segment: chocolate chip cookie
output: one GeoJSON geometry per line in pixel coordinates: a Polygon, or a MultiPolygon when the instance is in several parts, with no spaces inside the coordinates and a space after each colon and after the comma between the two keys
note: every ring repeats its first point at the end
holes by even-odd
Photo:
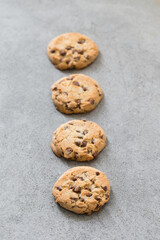
{"type": "Polygon", "coordinates": [[[66,209],[79,214],[85,214],[83,213],[91,214],[91,213],[99,210],[103,205],[109,201],[110,193],[110,184],[104,172],[102,172],[94,168],[82,166],[83,167],[75,167],[65,172],[58,180],[55,184],[52,190],[53,195],[55,198],[56,202],[66,209]]]}
{"type": "Polygon", "coordinates": [[[98,156],[99,152],[103,150],[106,145],[106,136],[104,131],[100,126],[93,122],[84,120],[73,120],[61,125],[53,134],[52,143],[51,142],[51,147],[54,153],[59,157],[63,157],[70,160],[83,161],[89,161],[93,159],[98,156]]]}
{"type": "Polygon", "coordinates": [[[53,84],[51,88],[52,90],[52,99],[58,111],[68,114],[77,113],[85,113],[90,111],[94,109],[98,105],[101,100],[103,96],[103,93],[101,88],[97,82],[88,76],[81,74],[75,74],[65,77],[61,78],[61,79],[54,84],[53,84]]]}
{"type": "Polygon", "coordinates": [[[66,33],[59,36],[53,39],[49,44],[47,50],[47,54],[50,60],[55,66],[57,68],[61,70],[70,69],[74,69],[72,68],[79,69],[84,68],[95,60],[98,54],[98,48],[95,42],[90,39],[84,35],[78,33],[72,32],[74,33],[66,33]]]}

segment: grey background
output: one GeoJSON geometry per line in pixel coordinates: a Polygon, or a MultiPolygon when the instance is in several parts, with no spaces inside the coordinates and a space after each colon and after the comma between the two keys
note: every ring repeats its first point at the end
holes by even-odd
{"type": "Polygon", "coordinates": [[[65,239],[69,240],[98,239],[155,240],[159,239],[160,233],[160,205],[160,148],[159,144],[160,134],[160,0],[118,0],[87,0],[40,1],[0,0],[0,46],[1,50],[0,59],[1,70],[0,105],[0,180],[0,239],[7,240],[35,240],[65,239]],[[100,211],[89,216],[80,216],[60,208],[55,202],[51,193],[52,186],[61,174],[68,169],[80,165],[88,165],[104,171],[110,181],[112,188],[110,202],[100,211]],[[85,119],[94,121],[104,128],[108,137],[109,144],[96,160],[86,163],[79,163],[57,158],[51,151],[50,146],[53,131],[61,124],[73,118],[85,119]],[[96,79],[104,91],[104,98],[100,105],[93,112],[83,115],[77,115],[67,116],[56,111],[52,103],[50,85],[61,77],[67,74],[77,72],[84,73],[96,79]],[[85,34],[97,42],[100,50],[100,55],[94,63],[85,69],[78,71],[67,71],[63,72],[55,69],[48,59],[46,53],[47,44],[52,38],[62,33],[74,31],[85,34]]]}

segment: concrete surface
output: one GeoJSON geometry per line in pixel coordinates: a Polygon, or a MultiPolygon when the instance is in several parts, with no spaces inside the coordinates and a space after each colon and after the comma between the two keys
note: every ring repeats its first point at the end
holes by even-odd
{"type": "Polygon", "coordinates": [[[1,140],[0,147],[0,185],[1,189],[0,200],[0,240],[49,240],[53,239],[80,240],[93,239],[124,240],[156,240],[160,239],[160,147],[159,143],[160,137],[160,0],[118,0],[94,0],[90,1],[82,0],[48,0],[42,1],[0,0],[0,31],[1,47],[0,62],[1,67],[0,108],[0,134],[1,140]],[[99,156],[96,160],[85,164],[99,169],[105,172],[110,181],[112,189],[110,201],[101,211],[90,216],[79,216],[61,208],[56,204],[51,194],[52,186],[61,174],[69,168],[83,164],[57,158],[51,151],[50,146],[53,131],[61,124],[73,118],[88,119],[100,124],[105,130],[110,144],[99,156]],[[69,71],[63,72],[56,70],[47,58],[46,49],[48,42],[54,37],[62,33],[76,31],[87,35],[97,42],[100,50],[100,55],[94,64],[78,72],[86,74],[96,79],[103,88],[105,96],[103,100],[96,110],[86,115],[79,115],[67,116],[57,112],[52,104],[50,86],[59,78],[69,73],[74,73],[79,71],[69,71]]]}

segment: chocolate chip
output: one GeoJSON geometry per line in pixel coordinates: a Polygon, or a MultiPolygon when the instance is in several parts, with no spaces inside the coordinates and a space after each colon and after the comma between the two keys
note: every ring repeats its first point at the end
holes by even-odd
{"type": "Polygon", "coordinates": [[[78,86],[80,86],[79,82],[75,81],[74,83],[73,81],[73,85],[78,86]]]}
{"type": "Polygon", "coordinates": [[[69,124],[70,125],[74,125],[71,121],[69,124]]]}
{"type": "Polygon", "coordinates": [[[83,54],[83,50],[78,50],[79,55],[80,54],[83,54]]]}
{"type": "Polygon", "coordinates": [[[82,139],[83,139],[83,136],[79,136],[81,135],[77,136],[77,138],[82,139]]]}
{"type": "Polygon", "coordinates": [[[94,185],[95,182],[95,179],[91,179],[91,181],[94,185]]]}
{"type": "Polygon", "coordinates": [[[82,100],[78,100],[76,101],[77,103],[77,107],[80,107],[81,101],[82,100]]]}
{"type": "Polygon", "coordinates": [[[68,64],[72,61],[69,59],[67,61],[66,59],[66,64],[68,64]]]}
{"type": "Polygon", "coordinates": [[[60,54],[61,56],[65,56],[66,55],[66,51],[62,50],[61,49],[60,54]]]}
{"type": "Polygon", "coordinates": [[[85,178],[81,177],[81,181],[85,180],[83,179],[85,178]]]}
{"type": "Polygon", "coordinates": [[[88,153],[92,153],[92,149],[88,149],[88,153]]]}
{"type": "Polygon", "coordinates": [[[80,133],[81,131],[80,130],[76,130],[76,132],[80,133]]]}
{"type": "Polygon", "coordinates": [[[90,58],[90,56],[88,55],[85,57],[88,61],[90,58]]]}
{"type": "Polygon", "coordinates": [[[64,130],[65,130],[70,127],[67,126],[64,126],[64,130]]]}
{"type": "Polygon", "coordinates": [[[66,107],[66,110],[73,112],[73,109],[72,109],[68,107],[66,107]]]}
{"type": "Polygon", "coordinates": [[[57,186],[59,187],[55,187],[60,191],[62,191],[62,186],[57,186]]]}
{"type": "Polygon", "coordinates": [[[77,187],[73,189],[74,192],[79,193],[81,192],[81,187],[77,187]]]}
{"type": "Polygon", "coordinates": [[[103,139],[103,135],[101,135],[100,138],[103,139]]]}
{"type": "Polygon", "coordinates": [[[70,46],[67,46],[66,49],[69,50],[73,47],[70,46]]]}
{"type": "Polygon", "coordinates": [[[100,176],[100,172],[96,172],[97,177],[99,174],[100,176]]]}
{"type": "Polygon", "coordinates": [[[82,198],[79,199],[81,200],[79,201],[84,202],[84,199],[82,198]]]}
{"type": "Polygon", "coordinates": [[[69,108],[67,103],[66,102],[65,107],[66,109],[70,111],[73,111],[73,109],[69,108]]]}
{"type": "Polygon", "coordinates": [[[98,201],[101,201],[101,198],[98,196],[97,196],[94,198],[98,201]]]}
{"type": "Polygon", "coordinates": [[[68,96],[68,93],[66,92],[63,93],[67,96],[68,96]]]}
{"type": "Polygon", "coordinates": [[[79,178],[77,176],[73,176],[72,179],[74,181],[75,181],[79,178]]]}
{"type": "Polygon", "coordinates": [[[67,148],[66,150],[67,154],[71,154],[73,152],[72,148],[67,148]]]}
{"type": "Polygon", "coordinates": [[[109,197],[109,195],[107,194],[105,194],[106,199],[110,198],[109,197]]]}
{"type": "Polygon", "coordinates": [[[105,191],[107,191],[107,186],[102,185],[101,188],[105,191]]]}
{"type": "Polygon", "coordinates": [[[72,197],[69,199],[76,201],[78,200],[78,198],[72,197]]]}
{"type": "Polygon", "coordinates": [[[88,120],[83,119],[82,121],[86,122],[88,120]]]}
{"type": "Polygon", "coordinates": [[[74,53],[78,51],[74,49],[75,50],[72,50],[73,55],[74,53]]]}
{"type": "Polygon", "coordinates": [[[98,203],[95,209],[96,210],[98,210],[100,206],[99,205],[98,203]]]}
{"type": "Polygon", "coordinates": [[[82,85],[82,89],[85,91],[87,91],[87,88],[83,86],[82,85]]]}
{"type": "Polygon", "coordinates": [[[69,77],[67,77],[66,80],[73,80],[73,77],[71,76],[69,77]]]}
{"type": "Polygon", "coordinates": [[[51,50],[50,53],[52,54],[56,52],[56,50],[51,50]]]}
{"type": "Polygon", "coordinates": [[[57,87],[54,87],[53,90],[57,90],[57,87]]]}
{"type": "Polygon", "coordinates": [[[87,197],[91,197],[93,195],[91,193],[87,193],[86,195],[87,197]]]}
{"type": "Polygon", "coordinates": [[[82,142],[78,141],[74,143],[78,146],[82,145],[81,144],[81,143],[82,142]]]}
{"type": "Polygon", "coordinates": [[[92,137],[91,143],[94,144],[95,143],[95,139],[93,138],[92,137]]]}
{"type": "Polygon", "coordinates": [[[78,159],[78,154],[79,153],[75,152],[75,157],[74,155],[75,160],[78,159]]]}
{"type": "Polygon", "coordinates": [[[82,44],[86,41],[83,39],[79,39],[78,42],[80,44],[82,44]]]}
{"type": "Polygon", "coordinates": [[[84,130],[83,133],[85,136],[88,132],[88,130],[84,130]]]}
{"type": "Polygon", "coordinates": [[[94,152],[92,155],[94,158],[98,156],[98,152],[94,152]]]}
{"type": "Polygon", "coordinates": [[[90,99],[89,102],[93,105],[95,103],[94,99],[90,99]]]}
{"type": "Polygon", "coordinates": [[[78,56],[74,57],[75,62],[76,61],[79,61],[81,59],[79,58],[81,57],[78,56]]]}
{"type": "Polygon", "coordinates": [[[87,143],[87,141],[83,141],[81,145],[81,147],[86,147],[87,143]]]}

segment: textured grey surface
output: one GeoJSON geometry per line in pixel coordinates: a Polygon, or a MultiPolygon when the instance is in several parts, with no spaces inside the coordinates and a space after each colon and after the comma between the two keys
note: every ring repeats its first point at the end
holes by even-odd
{"type": "Polygon", "coordinates": [[[72,0],[54,1],[48,0],[42,1],[0,0],[0,15],[1,21],[0,31],[1,47],[0,62],[1,67],[0,108],[0,176],[1,180],[0,209],[0,240],[43,240],[58,239],[77,240],[90,239],[97,240],[101,239],[116,240],[123,239],[158,240],[160,235],[160,205],[160,148],[159,144],[160,136],[160,0],[123,0],[119,1],[113,0],[72,0]],[[52,186],[60,175],[69,168],[84,164],[59,159],[51,152],[50,145],[53,131],[61,124],[73,118],[87,119],[94,121],[104,128],[108,137],[109,144],[96,160],[85,164],[99,169],[105,172],[110,181],[112,189],[110,201],[100,212],[87,216],[78,216],[59,207],[55,202],[51,194],[52,186]],[[75,31],[85,34],[95,40],[101,52],[94,64],[78,72],[86,74],[96,79],[103,89],[105,95],[103,100],[96,110],[85,115],[66,116],[56,111],[52,103],[50,87],[54,81],[67,74],[79,71],[63,72],[56,70],[47,58],[46,49],[48,42],[54,37],[62,33],[75,31]]]}

